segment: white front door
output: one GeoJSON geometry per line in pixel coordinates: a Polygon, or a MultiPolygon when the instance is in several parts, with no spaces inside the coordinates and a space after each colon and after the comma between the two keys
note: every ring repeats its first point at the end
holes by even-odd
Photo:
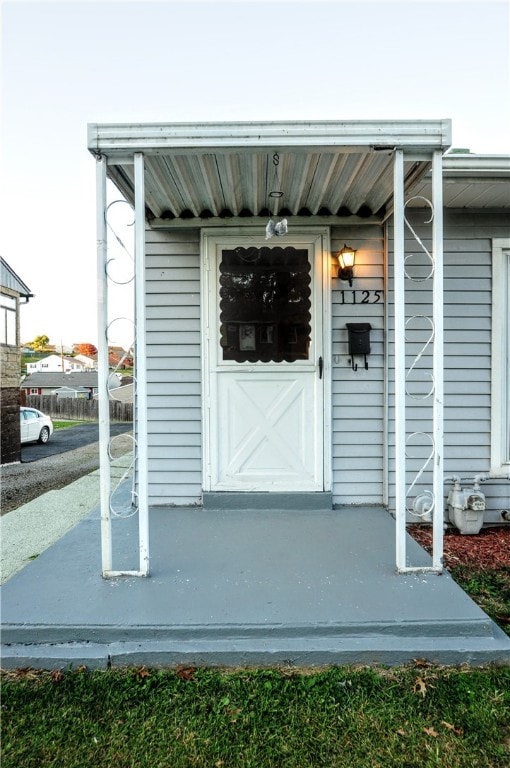
{"type": "Polygon", "coordinates": [[[204,275],[203,286],[204,318],[204,489],[212,491],[323,491],[325,487],[324,460],[323,278],[323,234],[276,238],[267,242],[261,237],[205,235],[203,239],[204,275]]]}

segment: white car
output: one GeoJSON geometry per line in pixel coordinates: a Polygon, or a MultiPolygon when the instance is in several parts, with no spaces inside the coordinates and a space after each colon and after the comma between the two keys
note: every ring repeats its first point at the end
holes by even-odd
{"type": "Polygon", "coordinates": [[[21,444],[32,442],[47,443],[53,431],[53,424],[51,418],[34,408],[20,407],[20,432],[21,444]]]}

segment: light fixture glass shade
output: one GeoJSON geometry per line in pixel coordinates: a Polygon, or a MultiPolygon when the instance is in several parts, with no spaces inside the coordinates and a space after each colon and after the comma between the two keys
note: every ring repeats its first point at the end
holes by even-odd
{"type": "Polygon", "coordinates": [[[354,266],[356,250],[346,245],[344,246],[339,253],[338,257],[340,266],[343,269],[350,269],[354,266]]]}

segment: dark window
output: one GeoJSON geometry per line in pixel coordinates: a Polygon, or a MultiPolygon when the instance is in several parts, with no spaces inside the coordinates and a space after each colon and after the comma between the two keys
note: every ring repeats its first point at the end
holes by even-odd
{"type": "Polygon", "coordinates": [[[0,343],[11,346],[17,346],[16,331],[16,313],[17,303],[16,298],[2,293],[0,295],[0,343]]]}
{"type": "Polygon", "coordinates": [[[223,360],[241,362],[292,362],[308,359],[311,335],[311,267],[308,260],[308,251],[304,249],[273,247],[238,248],[223,251],[220,267],[220,341],[223,352],[223,360]]]}

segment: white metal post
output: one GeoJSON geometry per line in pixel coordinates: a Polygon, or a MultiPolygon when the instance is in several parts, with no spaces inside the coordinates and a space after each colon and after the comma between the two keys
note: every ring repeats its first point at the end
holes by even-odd
{"type": "Polygon", "coordinates": [[[396,567],[399,572],[406,567],[406,420],[405,400],[406,396],[405,375],[405,284],[404,259],[405,255],[404,234],[404,159],[402,150],[396,150],[394,160],[394,359],[395,395],[394,399],[395,419],[395,494],[396,516],[396,567]]]}
{"type": "Polygon", "coordinates": [[[433,231],[434,276],[433,283],[433,317],[434,333],[433,366],[434,393],[433,418],[435,460],[433,470],[433,495],[434,499],[433,520],[433,568],[441,570],[443,555],[443,528],[444,522],[443,499],[443,451],[444,435],[443,420],[444,398],[444,383],[443,344],[444,340],[443,297],[443,200],[442,177],[442,153],[436,150],[433,155],[432,170],[432,199],[434,212],[433,231]]]}
{"type": "Polygon", "coordinates": [[[137,424],[138,513],[139,517],[139,541],[140,575],[149,575],[149,520],[148,497],[148,468],[147,383],[145,282],[145,200],[144,177],[144,157],[142,153],[135,153],[134,158],[135,192],[135,305],[136,335],[135,358],[136,382],[135,408],[137,424]]]}
{"type": "Polygon", "coordinates": [[[108,295],[107,254],[106,193],[106,176],[107,162],[106,157],[101,156],[97,158],[96,171],[96,219],[97,241],[97,289],[98,311],[98,386],[99,434],[100,485],[101,535],[102,571],[104,578],[112,567],[112,538],[110,504],[111,485],[109,451],[110,429],[108,381],[109,370],[108,365],[108,295]]]}

